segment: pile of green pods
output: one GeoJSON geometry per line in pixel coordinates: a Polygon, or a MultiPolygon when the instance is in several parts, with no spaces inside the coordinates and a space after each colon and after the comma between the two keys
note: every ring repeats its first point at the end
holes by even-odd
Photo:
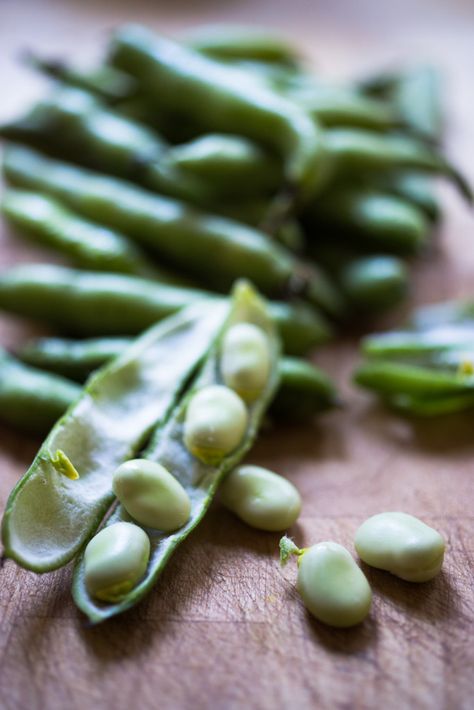
{"type": "Polygon", "coordinates": [[[374,392],[387,404],[403,414],[422,417],[432,417],[464,411],[474,407],[474,303],[470,301],[453,301],[424,306],[414,312],[409,328],[368,336],[362,341],[361,349],[366,359],[354,372],[354,382],[360,386],[374,392]]]}

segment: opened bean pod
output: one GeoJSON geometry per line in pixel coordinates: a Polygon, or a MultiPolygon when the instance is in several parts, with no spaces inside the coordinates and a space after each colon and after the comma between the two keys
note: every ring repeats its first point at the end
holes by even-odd
{"type": "MultiPolygon", "coordinates": [[[[141,456],[149,462],[160,464],[184,489],[191,503],[191,510],[187,522],[173,533],[145,526],[151,545],[150,559],[145,575],[132,590],[116,602],[104,605],[88,591],[84,557],[79,557],[75,567],[73,593],[76,602],[93,622],[98,622],[123,611],[137,603],[154,584],[174,549],[184,541],[206,512],[223,477],[237,465],[253,443],[262,419],[278,385],[279,344],[268,308],[248,284],[241,284],[234,291],[231,310],[217,337],[213,342],[204,362],[171,416],[163,425],[157,427],[141,456]],[[229,329],[241,323],[250,323],[262,329],[268,339],[271,365],[266,385],[257,399],[246,405],[235,392],[222,384],[219,366],[222,348],[222,340],[229,329]],[[224,411],[208,398],[209,390],[219,389],[219,397],[225,391],[224,411]],[[242,427],[242,413],[246,423],[242,427]],[[232,403],[228,407],[230,393],[232,403]],[[234,410],[235,401],[240,402],[234,410]],[[195,426],[195,415],[199,422],[195,426]]],[[[128,501],[124,498],[126,505],[119,505],[105,523],[105,528],[121,521],[129,521],[133,505],[141,518],[145,510],[140,497],[141,483],[128,501]]],[[[182,501],[181,495],[173,499],[182,501]]]]}

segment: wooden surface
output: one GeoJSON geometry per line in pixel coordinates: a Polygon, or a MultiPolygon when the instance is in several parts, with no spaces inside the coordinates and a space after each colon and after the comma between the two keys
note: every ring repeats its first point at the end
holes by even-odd
{"type": "MultiPolygon", "coordinates": [[[[294,591],[295,566],[280,570],[277,561],[278,535],[253,532],[217,506],[173,559],[156,589],[137,609],[96,629],[88,629],[69,598],[70,569],[39,578],[6,561],[0,576],[0,706],[9,710],[20,708],[107,708],[280,709],[424,708],[453,710],[473,708],[473,468],[474,440],[471,416],[415,425],[385,413],[347,383],[356,355],[355,342],[338,342],[315,357],[339,380],[348,406],[303,430],[282,429],[264,436],[251,458],[288,476],[299,487],[304,499],[303,513],[292,534],[301,545],[331,538],[352,548],[353,533],[365,517],[383,510],[402,510],[419,516],[446,535],[448,547],[444,572],[433,582],[416,586],[366,568],[375,593],[371,618],[356,630],[332,631],[309,618],[294,591]]],[[[88,1],[41,2],[0,0],[0,32],[2,91],[1,117],[10,116],[43,85],[13,61],[24,46],[87,58],[99,49],[108,30],[122,20],[140,20],[171,31],[200,22],[224,20],[266,24],[283,29],[302,43],[325,74],[340,76],[392,60],[431,58],[445,69],[450,116],[450,152],[472,177],[474,156],[472,66],[473,14],[469,2],[321,3],[253,0],[161,3],[88,1]]],[[[474,259],[472,218],[449,189],[444,190],[447,215],[438,246],[417,266],[412,303],[473,293],[474,259]]],[[[0,503],[30,462],[38,443],[1,428],[0,503]]],[[[3,230],[0,257],[3,266],[40,257],[28,247],[15,243],[3,230]]],[[[16,320],[1,318],[1,343],[15,343],[30,331],[16,320]]]]}

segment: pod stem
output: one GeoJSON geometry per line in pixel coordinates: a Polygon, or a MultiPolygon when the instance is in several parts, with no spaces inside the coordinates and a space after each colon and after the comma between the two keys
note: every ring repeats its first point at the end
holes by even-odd
{"type": "Polygon", "coordinates": [[[280,555],[280,563],[282,567],[286,565],[292,555],[296,555],[299,559],[305,552],[306,548],[299,549],[296,545],[292,539],[285,535],[281,539],[279,543],[280,555]]]}

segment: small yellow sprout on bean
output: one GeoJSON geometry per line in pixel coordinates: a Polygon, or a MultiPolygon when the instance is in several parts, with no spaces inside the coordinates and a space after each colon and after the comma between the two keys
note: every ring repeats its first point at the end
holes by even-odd
{"type": "Polygon", "coordinates": [[[277,474],[261,467],[252,465],[242,465],[231,471],[225,479],[221,487],[221,499],[224,505],[250,526],[267,531],[282,531],[292,526],[298,517],[301,509],[301,498],[296,488],[288,480],[277,474]]]}
{"type": "Polygon", "coordinates": [[[444,557],[445,545],[444,539],[438,532],[415,517],[401,512],[386,512],[372,516],[359,527],[355,537],[355,547],[361,559],[369,565],[381,569],[386,570],[407,581],[416,582],[425,582],[436,576],[441,569],[444,557]]]}
{"type": "Polygon", "coordinates": [[[118,601],[135,587],[145,574],[150,554],[150,543],[147,535],[139,526],[126,522],[118,522],[104,528],[91,539],[86,548],[84,555],[84,565],[85,583],[89,593],[97,599],[108,602],[114,602],[118,601]]]}
{"type": "Polygon", "coordinates": [[[187,406],[184,425],[184,442],[187,449],[202,462],[209,464],[217,464],[228,454],[235,450],[243,440],[248,424],[248,414],[244,402],[233,390],[221,385],[211,385],[196,392],[187,406]]]}
{"type": "Polygon", "coordinates": [[[221,371],[224,382],[227,386],[235,391],[247,402],[251,402],[258,398],[265,387],[269,377],[271,364],[269,342],[265,332],[256,325],[249,323],[241,323],[231,327],[227,332],[223,340],[221,351],[221,371]]]}
{"type": "Polygon", "coordinates": [[[124,462],[115,470],[113,477],[113,491],[129,515],[142,525],[168,532],[175,531],[184,525],[189,520],[191,509],[191,504],[188,494],[179,482],[159,463],[143,459],[135,459],[124,462]]]}
{"type": "Polygon", "coordinates": [[[334,627],[350,627],[362,622],[370,612],[372,593],[368,581],[347,549],[334,542],[321,542],[309,548],[299,549],[289,538],[285,537],[280,541],[280,561],[284,565],[292,554],[298,555],[298,569],[297,588],[308,611],[320,621],[334,627]]]}

